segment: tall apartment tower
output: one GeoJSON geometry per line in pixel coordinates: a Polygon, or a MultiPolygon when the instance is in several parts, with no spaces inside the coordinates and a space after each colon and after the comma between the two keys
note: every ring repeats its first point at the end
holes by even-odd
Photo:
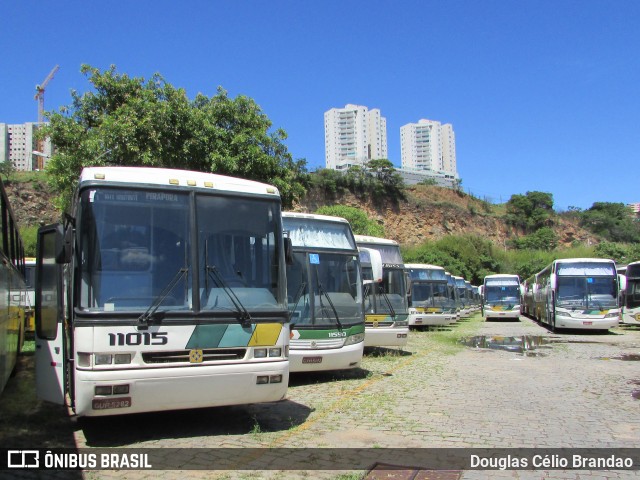
{"type": "Polygon", "coordinates": [[[362,106],[348,104],[343,108],[333,108],[324,113],[325,129],[325,149],[326,169],[345,170],[354,165],[363,165],[370,160],[388,158],[387,141],[386,118],[382,117],[379,109],[372,109],[362,106]]]}
{"type": "Polygon", "coordinates": [[[455,140],[455,135],[452,124],[442,124],[441,129],[442,155],[443,162],[442,160],[443,169],[445,172],[457,175],[456,149],[455,140]]]}
{"type": "Polygon", "coordinates": [[[451,124],[442,124],[438,121],[422,119],[415,123],[411,123],[401,127],[401,160],[403,169],[414,170],[424,170],[448,173],[457,176],[455,145],[455,135],[451,124]]]}
{"type": "Polygon", "coordinates": [[[42,143],[42,152],[37,151],[39,147],[35,134],[38,128],[39,124],[30,122],[23,124],[10,124],[0,123],[0,162],[11,162],[16,170],[25,171],[29,171],[37,169],[39,164],[46,164],[52,153],[52,145],[50,139],[45,139],[42,143]],[[38,162],[40,157],[43,161],[38,162]]]}

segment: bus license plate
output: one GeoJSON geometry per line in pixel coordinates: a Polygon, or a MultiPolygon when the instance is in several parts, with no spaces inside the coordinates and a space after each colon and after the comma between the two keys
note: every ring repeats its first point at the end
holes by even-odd
{"type": "Polygon", "coordinates": [[[92,406],[93,410],[101,410],[119,408],[127,408],[132,406],[131,397],[121,397],[123,398],[107,399],[94,399],[92,402],[92,406]]]}
{"type": "Polygon", "coordinates": [[[322,357],[320,356],[314,356],[312,357],[303,357],[302,359],[302,363],[305,364],[318,364],[322,363],[322,357]]]}
{"type": "Polygon", "coordinates": [[[593,325],[593,322],[591,321],[583,321],[583,325],[593,325]]]}

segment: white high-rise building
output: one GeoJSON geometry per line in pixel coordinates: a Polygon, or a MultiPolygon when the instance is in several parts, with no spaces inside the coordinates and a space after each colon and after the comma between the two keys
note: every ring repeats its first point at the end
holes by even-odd
{"type": "Polygon", "coordinates": [[[442,158],[441,123],[437,121],[422,119],[417,123],[412,123],[402,126],[400,130],[401,138],[401,160],[402,168],[409,169],[443,171],[442,158]]]}
{"type": "Polygon", "coordinates": [[[426,170],[445,173],[457,176],[457,170],[455,144],[455,134],[451,124],[442,124],[438,121],[422,119],[415,123],[411,123],[401,127],[401,160],[403,169],[414,170],[426,170]]]}
{"type": "Polygon", "coordinates": [[[16,170],[27,171],[35,170],[40,166],[46,165],[47,161],[52,155],[52,146],[51,142],[48,138],[41,142],[38,142],[35,134],[38,128],[39,124],[30,122],[23,124],[10,124],[0,123],[0,162],[11,162],[16,170]]]}
{"type": "Polygon", "coordinates": [[[325,150],[326,168],[340,170],[345,170],[354,165],[363,165],[373,159],[388,159],[387,145],[386,119],[382,117],[379,109],[372,109],[362,106],[348,104],[343,108],[333,108],[324,113],[325,125],[325,150]]]}
{"type": "Polygon", "coordinates": [[[456,149],[455,140],[455,134],[453,130],[453,126],[450,124],[443,124],[441,127],[442,159],[443,171],[457,175],[456,149]]]}

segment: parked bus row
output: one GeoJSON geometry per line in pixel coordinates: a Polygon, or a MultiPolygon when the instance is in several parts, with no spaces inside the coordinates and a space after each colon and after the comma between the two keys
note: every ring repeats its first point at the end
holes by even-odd
{"type": "Polygon", "coordinates": [[[438,326],[447,325],[455,322],[462,317],[470,316],[479,306],[479,290],[461,277],[452,275],[440,266],[425,264],[407,264],[406,267],[410,282],[409,303],[409,325],[414,327],[425,326],[438,326]]]}
{"type": "Polygon", "coordinates": [[[396,241],[366,236],[354,236],[346,219],[281,211],[278,189],[265,184],[205,173],[129,167],[84,168],[74,196],[72,209],[64,222],[39,229],[36,260],[35,323],[37,394],[42,399],[71,406],[78,416],[93,416],[274,401],[284,398],[290,372],[358,368],[365,347],[407,345],[410,324],[427,325],[443,311],[448,321],[470,314],[479,294],[462,278],[438,274],[438,286],[425,295],[424,275],[417,273],[415,287],[396,241]],[[443,284],[446,302],[440,300],[443,284]]]}
{"type": "MultiPolygon", "coordinates": [[[[480,289],[434,265],[404,264],[397,241],[353,234],[346,219],[281,211],[279,191],[271,185],[199,172],[129,167],[93,167],[82,170],[72,207],[64,222],[40,228],[38,235],[35,292],[36,385],[39,398],[70,406],[78,416],[95,416],[277,401],[285,397],[290,372],[349,369],[359,367],[365,347],[388,346],[406,346],[410,326],[448,324],[480,308],[480,289]]],[[[481,287],[488,295],[492,284],[481,287]]],[[[24,261],[15,268],[24,270],[24,261]]]]}

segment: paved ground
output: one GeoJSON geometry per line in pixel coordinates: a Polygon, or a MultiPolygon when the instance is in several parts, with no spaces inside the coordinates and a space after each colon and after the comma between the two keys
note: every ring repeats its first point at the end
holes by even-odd
{"type": "MultiPolygon", "coordinates": [[[[287,448],[361,448],[369,454],[378,451],[384,463],[413,466],[411,459],[384,458],[384,453],[398,453],[390,449],[495,448],[640,448],[640,369],[637,361],[640,353],[640,328],[626,325],[607,334],[552,333],[523,316],[518,322],[483,322],[477,317],[440,331],[411,332],[409,344],[404,350],[375,350],[368,352],[360,370],[341,374],[293,375],[286,401],[279,403],[77,421],[65,419],[20,433],[19,446],[74,446],[82,447],[171,448],[171,461],[187,465],[203,460],[193,455],[193,448],[244,448],[238,456],[239,465],[258,465],[267,460],[263,450],[245,450],[249,448],[269,447],[273,452],[287,448]],[[486,348],[460,346],[458,339],[481,336],[470,344],[486,348]],[[521,353],[523,335],[529,351],[521,353]]],[[[227,471],[177,470],[161,471],[93,471],[84,474],[87,479],[216,478],[320,478],[333,479],[424,478],[457,479],[513,478],[530,479],[539,478],[568,479],[640,478],[639,471],[542,470],[534,471],[470,471],[430,472],[409,468],[399,471],[361,470],[264,471],[258,470],[227,471]]],[[[12,434],[5,432],[0,439],[9,446],[12,434]]],[[[49,415],[61,416],[59,410],[50,410],[49,415]]],[[[2,412],[4,398],[0,398],[0,417],[2,412]]]]}

